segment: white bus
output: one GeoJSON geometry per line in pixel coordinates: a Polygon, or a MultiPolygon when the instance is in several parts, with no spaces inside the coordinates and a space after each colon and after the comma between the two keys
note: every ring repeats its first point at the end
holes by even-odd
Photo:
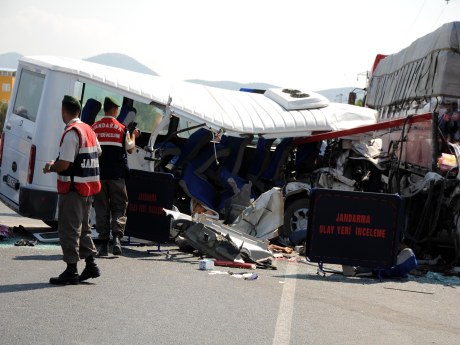
{"type": "MultiPolygon", "coordinates": [[[[88,99],[102,103],[105,97],[109,95],[118,98],[123,104],[137,109],[136,121],[139,129],[144,132],[138,143],[142,145],[144,139],[149,137],[156,119],[161,117],[165,108],[161,103],[167,101],[168,95],[163,99],[149,95],[144,86],[148,84],[149,76],[87,62],[59,57],[25,57],[20,60],[17,71],[17,77],[9,105],[1,139],[0,162],[1,167],[0,188],[0,197],[3,202],[15,211],[24,216],[43,220],[47,223],[54,222],[57,212],[56,176],[42,174],[42,169],[46,161],[57,158],[59,142],[64,126],[61,117],[61,101],[65,94],[75,95],[81,101],[84,109],[88,99]]],[[[138,160],[137,155],[143,156],[140,147],[130,160],[130,164],[138,169],[137,161],[143,163],[143,157],[138,160]]],[[[103,115],[101,110],[98,116],[103,115]]]]}
{"type": "MultiPolygon", "coordinates": [[[[377,115],[376,111],[346,104],[331,103],[321,95],[293,89],[269,89],[264,94],[226,90],[185,82],[181,82],[74,59],[60,57],[41,56],[22,58],[19,62],[16,79],[1,139],[0,160],[0,199],[13,210],[24,216],[43,220],[49,224],[56,220],[57,206],[56,177],[51,174],[43,174],[42,169],[46,162],[57,157],[59,141],[64,127],[61,117],[61,101],[65,94],[73,95],[82,102],[82,121],[94,121],[94,116],[102,116],[102,110],[97,114],[93,113],[92,105],[103,102],[104,97],[109,95],[118,98],[124,109],[137,109],[134,121],[142,134],[137,140],[137,151],[129,157],[129,168],[150,171],[167,171],[168,165],[185,152],[184,146],[188,137],[200,127],[206,128],[213,134],[206,144],[214,145],[212,157],[220,159],[222,163],[228,163],[223,154],[217,158],[216,137],[246,138],[238,151],[237,167],[231,166],[231,173],[245,179],[250,165],[258,160],[257,148],[263,139],[272,144],[268,150],[271,156],[269,160],[278,180],[267,178],[262,186],[283,185],[292,172],[284,171],[289,154],[279,155],[279,162],[274,159],[276,144],[291,139],[308,136],[315,132],[343,130],[376,123],[377,115]],[[165,157],[166,147],[171,148],[169,157],[165,157]]],[[[195,198],[208,208],[218,207],[195,195],[180,170],[173,171],[178,182],[179,199],[195,198]]],[[[259,171],[259,177],[269,170],[259,171]]],[[[286,145],[291,149],[295,149],[294,145],[286,145]]]]}

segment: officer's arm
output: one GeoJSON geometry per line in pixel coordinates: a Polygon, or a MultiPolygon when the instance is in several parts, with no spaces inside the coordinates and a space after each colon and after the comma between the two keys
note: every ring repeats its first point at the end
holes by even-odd
{"type": "Polygon", "coordinates": [[[55,172],[59,173],[69,168],[76,156],[79,148],[79,141],[76,130],[72,130],[67,132],[64,137],[59,151],[59,159],[55,162],[51,161],[46,164],[43,170],[44,173],[55,172]]]}
{"type": "Polygon", "coordinates": [[[59,173],[66,170],[70,167],[71,164],[72,163],[64,160],[59,160],[55,162],[50,162],[46,163],[44,170],[44,173],[54,172],[59,173]]]}
{"type": "Polygon", "coordinates": [[[135,135],[133,135],[131,136],[129,131],[127,130],[125,133],[125,143],[124,143],[126,151],[130,154],[134,152],[135,148],[135,135]]]}

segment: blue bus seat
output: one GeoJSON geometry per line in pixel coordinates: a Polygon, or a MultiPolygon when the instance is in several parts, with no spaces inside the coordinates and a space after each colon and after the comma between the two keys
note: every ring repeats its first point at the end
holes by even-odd
{"type": "Polygon", "coordinates": [[[81,121],[91,126],[95,121],[95,119],[97,115],[101,109],[102,105],[100,102],[95,99],[91,98],[89,98],[86,102],[82,110],[81,115],[81,121]]]}
{"type": "Polygon", "coordinates": [[[181,153],[181,148],[174,143],[169,141],[165,142],[161,142],[154,144],[155,157],[156,161],[155,166],[161,170],[165,168],[165,166],[171,159],[171,157],[178,157],[181,153]]]}
{"type": "Polygon", "coordinates": [[[219,213],[223,212],[226,200],[231,197],[247,182],[241,178],[231,174],[229,170],[222,166],[218,165],[216,159],[228,156],[231,149],[221,144],[215,144],[215,147],[211,145],[207,147],[194,158],[185,164],[179,184],[188,196],[195,199],[207,207],[219,213]]]}
{"type": "Polygon", "coordinates": [[[267,159],[266,167],[260,167],[260,171],[258,173],[256,169],[251,170],[257,175],[248,174],[248,178],[252,183],[256,194],[265,192],[269,189],[276,186],[280,187],[286,182],[280,178],[281,171],[286,161],[290,151],[294,148],[294,138],[284,138],[276,147],[274,152],[269,151],[272,141],[268,147],[268,143],[261,142],[263,143],[259,146],[258,144],[258,150],[263,151],[264,155],[268,153],[268,159],[265,157],[259,158],[261,161],[267,159]],[[266,144],[266,147],[262,146],[266,144]]]}
{"type": "Polygon", "coordinates": [[[223,162],[222,166],[229,170],[232,175],[238,175],[242,162],[245,150],[247,145],[251,143],[253,136],[239,137],[235,137],[223,135],[221,139],[220,144],[226,146],[230,150],[228,155],[223,162]]]}
{"type": "Polygon", "coordinates": [[[174,157],[171,162],[175,169],[182,168],[186,163],[195,158],[204,147],[209,144],[213,137],[213,135],[211,131],[205,128],[200,128],[190,135],[181,148],[180,155],[174,157]]]}
{"type": "Polygon", "coordinates": [[[118,114],[117,119],[118,121],[126,126],[132,123],[137,113],[137,111],[134,107],[128,106],[122,106],[120,109],[119,116],[118,114]]]}
{"type": "Polygon", "coordinates": [[[275,181],[279,179],[280,175],[281,169],[286,161],[288,155],[294,146],[294,138],[284,138],[276,147],[274,152],[270,159],[268,166],[262,173],[260,176],[261,179],[269,181],[275,181]]]}
{"type": "Polygon", "coordinates": [[[311,143],[306,143],[298,145],[296,149],[295,164],[296,174],[313,171],[314,169],[316,159],[320,151],[321,142],[309,142],[311,143]]]}
{"type": "Polygon", "coordinates": [[[248,169],[247,176],[248,180],[254,180],[258,178],[267,167],[269,163],[270,159],[271,151],[271,147],[275,139],[267,139],[263,137],[259,137],[257,143],[256,150],[251,164],[248,169]]]}
{"type": "Polygon", "coordinates": [[[193,164],[187,164],[184,168],[182,174],[181,181],[180,179],[179,184],[185,193],[187,195],[191,198],[194,198],[204,206],[218,212],[217,206],[218,200],[218,194],[214,186],[202,175],[196,174],[193,164]]]}

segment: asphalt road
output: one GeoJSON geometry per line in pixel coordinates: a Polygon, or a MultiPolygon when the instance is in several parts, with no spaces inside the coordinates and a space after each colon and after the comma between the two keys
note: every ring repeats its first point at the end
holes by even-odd
{"type": "MultiPolygon", "coordinates": [[[[185,344],[189,345],[218,344],[284,345],[293,344],[460,344],[460,325],[458,321],[460,300],[460,278],[448,278],[431,272],[425,277],[414,277],[400,281],[390,280],[381,282],[364,278],[347,278],[338,274],[317,275],[314,263],[277,261],[277,270],[254,270],[259,275],[257,280],[247,280],[228,274],[229,269],[218,267],[209,272],[198,270],[198,258],[190,254],[179,252],[175,246],[165,245],[160,248],[170,252],[155,253],[146,251],[157,247],[149,246],[124,246],[123,256],[97,260],[103,273],[101,277],[76,286],[55,287],[47,283],[49,278],[58,274],[64,269],[59,246],[39,244],[33,247],[20,247],[0,242],[0,343],[9,345],[20,344],[185,344]]],[[[10,226],[22,225],[30,232],[46,229],[41,222],[19,217],[0,204],[0,223],[10,226]]],[[[249,271],[230,269],[235,274],[249,271]]],[[[341,268],[329,265],[329,269],[341,268]]]]}

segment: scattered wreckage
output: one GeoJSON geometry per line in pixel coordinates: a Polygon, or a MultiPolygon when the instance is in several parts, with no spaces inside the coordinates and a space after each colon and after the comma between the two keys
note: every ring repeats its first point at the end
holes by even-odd
{"type": "MultiPolygon", "coordinates": [[[[310,194],[313,189],[321,188],[360,192],[398,194],[405,200],[406,210],[403,231],[403,242],[411,247],[422,261],[441,255],[449,265],[458,265],[460,244],[459,237],[460,182],[458,140],[460,136],[457,101],[460,97],[459,21],[445,25],[415,42],[397,54],[377,57],[369,82],[364,107],[330,102],[321,95],[294,89],[283,89],[232,91],[149,76],[72,59],[53,57],[26,57],[21,59],[17,74],[41,80],[42,97],[37,98],[34,120],[20,110],[21,81],[15,85],[12,107],[8,111],[2,142],[2,160],[0,196],[6,204],[22,215],[54,222],[56,214],[55,181],[34,168],[39,163],[57,154],[52,136],[60,132],[55,121],[50,121],[52,105],[58,104],[64,93],[75,94],[83,103],[82,120],[91,123],[98,114],[97,100],[108,94],[118,97],[123,105],[118,118],[127,125],[137,125],[142,131],[135,154],[129,156],[129,168],[148,172],[173,174],[175,183],[174,194],[175,215],[191,217],[174,221],[171,231],[195,240],[216,234],[229,239],[238,251],[234,258],[258,261],[269,256],[268,241],[277,238],[285,243],[304,240],[308,228],[310,194]],[[35,200],[46,200],[46,207],[37,208],[35,200]],[[43,125],[52,123],[54,130],[40,131],[43,125]],[[17,155],[22,157],[16,165],[17,155]]],[[[231,258],[229,246],[221,257],[231,258]]]]}
{"type": "MultiPolygon", "coordinates": [[[[279,236],[278,229],[283,225],[284,201],[281,190],[276,187],[264,193],[243,210],[235,219],[225,223],[206,213],[196,214],[195,217],[165,209],[166,214],[172,216],[174,220],[171,225],[171,229],[175,234],[173,239],[178,239],[179,247],[183,246],[184,240],[195,249],[199,250],[218,260],[239,261],[253,263],[265,267],[273,267],[271,261],[273,254],[269,247],[269,241],[279,236]]],[[[238,194],[238,199],[244,203],[249,203],[249,193],[244,192],[238,194]]],[[[243,187],[248,190],[247,186],[243,187]]]]}
{"type": "MultiPolygon", "coordinates": [[[[405,204],[405,214],[401,244],[410,247],[422,263],[442,257],[440,269],[448,269],[459,265],[460,255],[460,172],[459,168],[460,146],[460,122],[459,113],[460,85],[459,81],[460,55],[459,49],[460,23],[455,22],[444,25],[437,30],[419,39],[397,54],[377,57],[367,90],[366,107],[374,109],[378,112],[375,122],[359,123],[349,127],[294,136],[289,153],[284,157],[282,168],[284,180],[281,186],[285,203],[284,221],[279,234],[285,238],[307,230],[310,193],[315,188],[393,194],[401,195],[405,204]]],[[[260,181],[255,180],[252,189],[260,188],[260,181]]],[[[289,101],[283,101],[283,107],[290,107],[289,101]]]]}

